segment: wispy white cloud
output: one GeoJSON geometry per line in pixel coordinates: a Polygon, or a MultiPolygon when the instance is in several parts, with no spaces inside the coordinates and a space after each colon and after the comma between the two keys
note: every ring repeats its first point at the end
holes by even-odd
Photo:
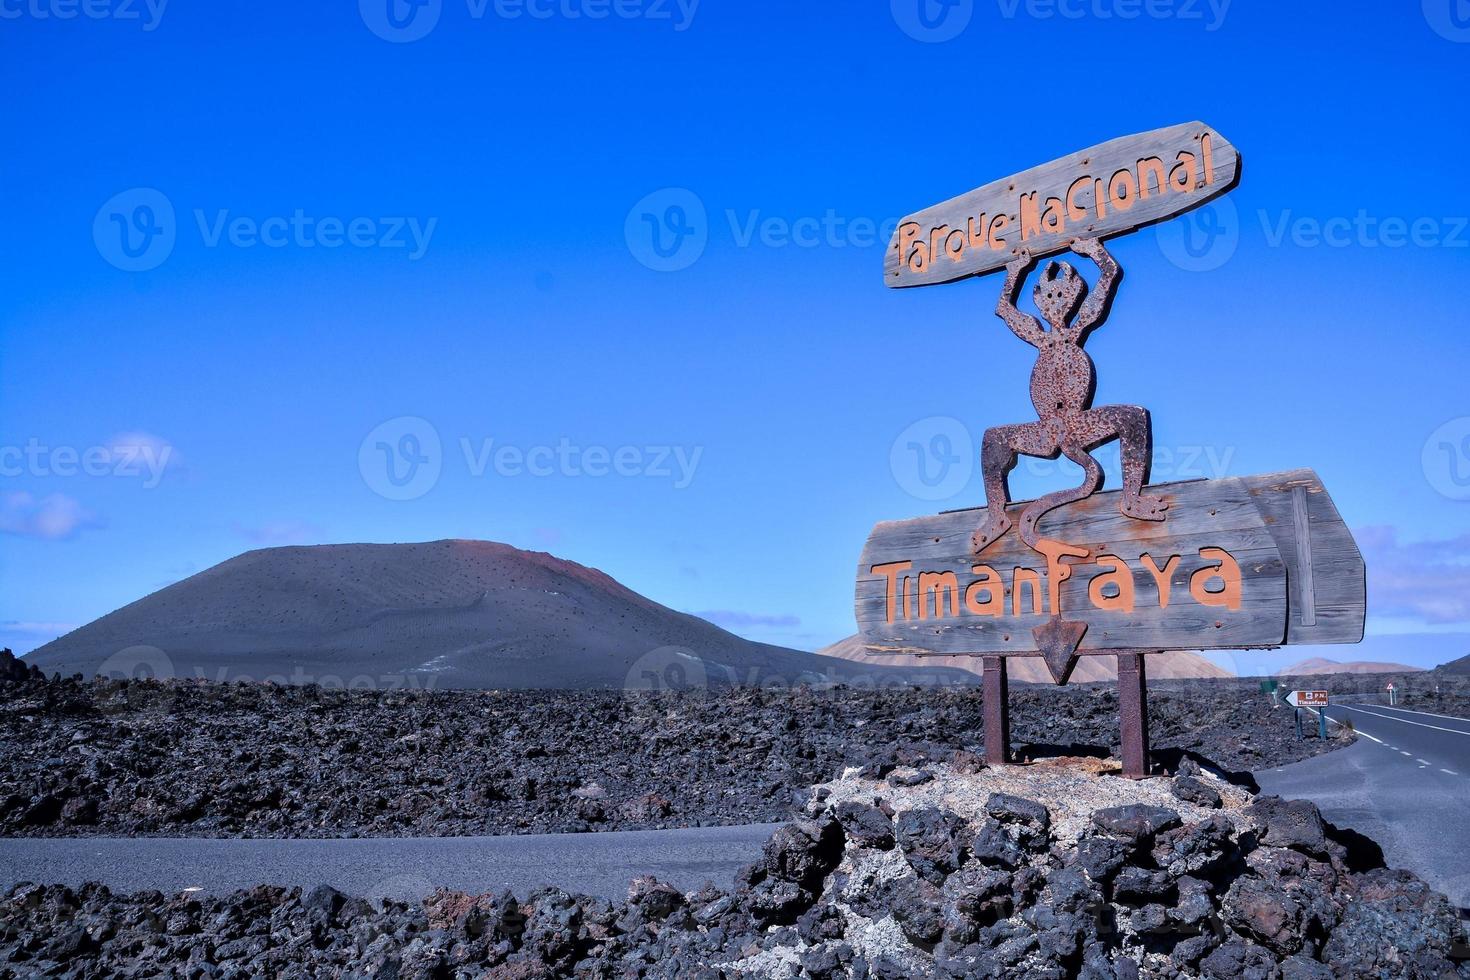
{"type": "Polygon", "coordinates": [[[1392,526],[1380,525],[1357,529],[1354,533],[1368,567],[1369,610],[1376,617],[1409,618],[1433,627],[1451,624],[1470,625],[1470,546],[1470,533],[1442,539],[1400,542],[1398,530],[1392,526]]]}
{"type": "Polygon", "coordinates": [[[0,494],[0,533],[51,540],[63,540],[71,537],[81,529],[101,526],[100,519],[73,498],[57,493],[38,498],[25,490],[0,494]]]}

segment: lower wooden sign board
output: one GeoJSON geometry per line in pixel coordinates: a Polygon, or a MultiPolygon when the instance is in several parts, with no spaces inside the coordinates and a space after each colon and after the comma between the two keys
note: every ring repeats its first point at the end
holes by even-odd
{"type": "Polygon", "coordinates": [[[1044,555],[1022,543],[1015,528],[976,555],[971,535],[986,519],[980,508],[877,524],[862,551],[857,574],[856,615],[862,642],[871,654],[970,654],[1039,656],[1037,629],[1054,620],[1087,626],[1078,656],[1129,650],[1274,648],[1289,644],[1357,643],[1362,639],[1366,604],[1364,563],[1354,540],[1315,472],[1305,469],[1274,474],[1154,485],[1147,489],[1168,501],[1166,521],[1134,521],[1119,512],[1119,492],[1098,493],[1047,513],[1037,531],[1048,549],[1044,555]]]}

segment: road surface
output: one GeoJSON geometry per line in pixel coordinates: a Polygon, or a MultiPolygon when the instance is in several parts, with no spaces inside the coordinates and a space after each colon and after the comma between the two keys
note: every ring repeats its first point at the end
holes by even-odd
{"type": "Polygon", "coordinates": [[[777,824],[675,830],[447,838],[367,838],[320,840],[132,838],[0,839],[0,894],[19,881],[74,884],[97,880],[120,892],[155,889],[171,894],[190,888],[216,894],[266,883],[310,888],[324,882],[349,895],[416,901],[441,886],[477,894],[508,889],[524,898],[535,886],[550,883],[569,891],[623,900],[632,877],[651,873],[685,891],[696,889],[709,879],[728,889],[738,868],[755,860],[777,824]]]}
{"type": "Polygon", "coordinates": [[[1388,865],[1413,870],[1463,909],[1470,908],[1470,768],[1470,720],[1370,703],[1334,703],[1325,710],[1335,726],[1350,720],[1361,737],[1353,746],[1288,766],[1255,773],[1264,792],[1316,801],[1327,820],[1368,836],[1381,845],[1388,865]]]}

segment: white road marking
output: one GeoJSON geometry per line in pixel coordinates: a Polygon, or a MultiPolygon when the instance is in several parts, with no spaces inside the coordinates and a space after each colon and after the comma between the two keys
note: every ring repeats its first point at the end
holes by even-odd
{"type": "Polygon", "coordinates": [[[1428,761],[1421,758],[1416,758],[1416,761],[1420,763],[1424,766],[1429,766],[1430,764],[1428,761]]]}
{"type": "MultiPolygon", "coordinates": [[[[1396,706],[1380,705],[1373,706],[1391,711],[1397,711],[1463,722],[1470,723],[1470,718],[1458,716],[1453,716],[1429,712],[1411,710],[1396,706]]],[[[1339,706],[1358,706],[1355,704],[1343,704],[1339,706]]]]}
{"type": "Polygon", "coordinates": [[[1401,750],[1399,750],[1401,755],[1407,756],[1411,756],[1411,753],[1407,751],[1401,750]]]}
{"type": "Polygon", "coordinates": [[[1453,771],[1447,769],[1441,768],[1440,771],[1447,774],[1454,776],[1458,774],[1453,771]]]}
{"type": "Polygon", "coordinates": [[[1470,737],[1470,731],[1442,727],[1414,721],[1370,711],[1357,706],[1349,706],[1353,709],[1367,715],[1394,721],[1398,723],[1422,727],[1454,734],[1470,737]]]}
{"type": "MultiPolygon", "coordinates": [[[[1383,745],[1387,744],[1380,739],[1370,734],[1353,729],[1356,734],[1369,739],[1376,743],[1383,745]]],[[[1344,728],[1344,723],[1328,715],[1327,720],[1344,728]]],[[[1310,708],[1306,708],[1314,714],[1318,714],[1317,709],[1310,708]]],[[[1392,746],[1386,746],[1392,748],[1392,746]]]]}

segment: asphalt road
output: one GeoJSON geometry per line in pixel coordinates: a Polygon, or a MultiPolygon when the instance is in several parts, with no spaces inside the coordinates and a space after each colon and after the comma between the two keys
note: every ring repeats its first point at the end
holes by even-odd
{"type": "Polygon", "coordinates": [[[310,888],[322,882],[355,896],[417,900],[441,886],[476,894],[507,889],[524,898],[534,887],[549,883],[567,890],[614,899],[625,899],[630,880],[649,872],[685,891],[696,889],[709,880],[728,889],[738,868],[756,859],[776,824],[674,830],[446,838],[368,838],[324,840],[125,838],[44,839],[0,838],[0,893],[19,881],[73,884],[98,880],[119,892],[156,889],[170,894],[190,888],[217,894],[265,883],[310,888]]]}
{"type": "MultiPolygon", "coordinates": [[[[1470,746],[1470,720],[1368,703],[1343,703],[1324,709],[1335,724],[1351,720],[1361,738],[1352,746],[1285,767],[1255,773],[1264,792],[1316,801],[1327,820],[1368,836],[1381,845],[1388,865],[1413,870],[1464,909],[1470,908],[1470,746]]],[[[1315,727],[1315,718],[1304,718],[1315,727]]]]}

